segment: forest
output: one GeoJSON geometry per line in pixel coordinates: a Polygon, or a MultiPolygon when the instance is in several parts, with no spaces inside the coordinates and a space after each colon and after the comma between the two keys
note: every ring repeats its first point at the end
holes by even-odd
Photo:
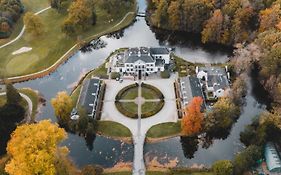
{"type": "Polygon", "coordinates": [[[281,46],[281,0],[148,0],[148,4],[147,17],[150,24],[154,27],[167,30],[176,31],[182,31],[190,33],[200,34],[202,43],[215,43],[230,46],[235,48],[231,63],[237,75],[250,72],[254,70],[258,72],[258,79],[273,100],[272,107],[276,110],[280,107],[281,99],[281,46]]]}
{"type": "Polygon", "coordinates": [[[21,15],[24,11],[24,7],[21,2],[20,0],[0,0],[0,39],[9,37],[13,30],[13,27],[14,25],[21,16],[21,15]]]}

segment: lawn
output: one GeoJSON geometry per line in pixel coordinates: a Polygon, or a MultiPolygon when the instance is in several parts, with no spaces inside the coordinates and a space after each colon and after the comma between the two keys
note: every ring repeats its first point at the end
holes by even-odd
{"type": "Polygon", "coordinates": [[[173,55],[173,57],[175,61],[175,68],[177,72],[178,72],[180,77],[184,77],[188,75],[195,75],[196,71],[196,66],[203,66],[203,64],[196,63],[192,63],[185,60],[177,56],[173,55]]]}
{"type": "Polygon", "coordinates": [[[157,125],[156,125],[149,129],[146,136],[150,138],[158,138],[172,136],[179,134],[180,134],[181,130],[181,125],[180,121],[176,123],[169,122],[171,123],[165,123],[157,125]]]}
{"type": "MultiPolygon", "coordinates": [[[[26,33],[17,41],[11,45],[8,46],[4,49],[0,49],[1,60],[0,63],[0,67],[4,68],[5,74],[9,77],[28,74],[40,71],[51,66],[71,48],[77,43],[76,38],[67,37],[63,34],[61,30],[61,26],[67,14],[62,13],[58,13],[55,9],[51,9],[39,15],[43,21],[44,25],[45,34],[39,37],[33,37],[26,33]],[[11,53],[23,47],[30,47],[33,49],[29,52],[18,55],[12,55],[11,53]]],[[[131,6],[133,7],[128,8],[120,9],[120,13],[116,14],[111,17],[102,10],[97,10],[97,21],[96,25],[91,27],[88,31],[83,32],[80,36],[82,40],[90,41],[91,40],[107,33],[109,33],[129,25],[133,20],[135,16],[134,14],[131,14],[117,26],[116,26],[124,17],[128,12],[135,12],[135,5],[131,6]],[[112,17],[113,22],[108,22],[112,17]]],[[[46,1],[40,0],[42,1],[37,0],[34,4],[35,4],[34,8],[41,8],[41,4],[39,2],[45,3],[46,1]]]]}
{"type": "Polygon", "coordinates": [[[31,120],[34,121],[35,119],[35,117],[37,113],[38,105],[39,101],[39,97],[38,93],[32,90],[27,88],[22,88],[24,89],[21,89],[18,91],[28,96],[31,100],[33,104],[33,107],[31,116],[31,120]]]}
{"type": "Polygon", "coordinates": [[[138,87],[133,87],[129,89],[122,94],[121,97],[122,100],[133,100],[137,98],[138,96],[138,87]]]}
{"type": "Polygon", "coordinates": [[[142,87],[142,97],[146,99],[159,99],[159,97],[156,92],[152,89],[146,87],[142,87]]]}
{"type": "Polygon", "coordinates": [[[131,133],[129,129],[126,127],[118,123],[109,121],[98,121],[98,129],[97,129],[102,135],[116,137],[131,137],[131,133]]]}
{"type": "Polygon", "coordinates": [[[122,107],[127,111],[131,113],[136,114],[138,113],[138,105],[136,103],[132,102],[121,102],[122,107]]]}

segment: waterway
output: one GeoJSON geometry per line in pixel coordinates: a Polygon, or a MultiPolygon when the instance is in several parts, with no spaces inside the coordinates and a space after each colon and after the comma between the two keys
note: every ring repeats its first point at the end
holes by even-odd
{"type": "MultiPolygon", "coordinates": [[[[203,46],[203,45],[190,39],[191,36],[180,35],[181,41],[179,43],[166,40],[168,38],[176,38],[177,34],[165,34],[165,37],[161,37],[162,34],[150,29],[144,18],[137,18],[134,24],[124,30],[113,35],[100,37],[106,43],[105,47],[98,49],[88,48],[87,52],[83,51],[79,51],[64,64],[59,67],[56,72],[43,78],[16,84],[16,87],[29,87],[38,91],[43,95],[46,100],[46,105],[41,110],[37,120],[49,119],[55,122],[54,112],[50,104],[51,98],[55,97],[58,92],[63,91],[71,92],[79,79],[87,72],[101,65],[111,52],[122,47],[142,47],[140,46],[153,47],[163,46],[175,48],[175,53],[188,61],[206,63],[213,63],[226,62],[229,58],[230,53],[229,50],[218,47],[203,46]]],[[[178,166],[188,166],[194,163],[210,165],[213,161],[220,159],[231,159],[235,153],[243,148],[239,141],[239,133],[247,123],[250,123],[252,117],[260,113],[262,110],[251,93],[247,97],[247,104],[242,115],[232,130],[227,139],[223,140],[216,140],[207,150],[199,146],[192,159],[186,158],[183,150],[194,149],[188,146],[181,147],[181,138],[175,138],[154,144],[145,144],[145,153],[148,164],[150,159],[157,157],[160,162],[165,163],[177,158],[179,162],[178,166]]],[[[119,162],[132,162],[133,158],[133,145],[98,136],[86,141],[85,138],[72,134],[68,134],[68,139],[62,143],[69,148],[71,158],[79,167],[89,164],[97,164],[106,167],[112,167],[119,162]]],[[[145,0],[139,0],[140,11],[144,11],[146,7],[145,0]]]]}

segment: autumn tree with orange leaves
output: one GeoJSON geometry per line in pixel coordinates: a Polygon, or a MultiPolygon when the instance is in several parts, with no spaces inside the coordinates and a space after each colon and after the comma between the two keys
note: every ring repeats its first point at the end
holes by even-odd
{"type": "Polygon", "coordinates": [[[201,131],[203,119],[203,114],[201,111],[201,107],[203,100],[201,97],[194,97],[185,110],[185,114],[182,119],[181,123],[182,133],[184,135],[192,135],[197,133],[201,131]]]}

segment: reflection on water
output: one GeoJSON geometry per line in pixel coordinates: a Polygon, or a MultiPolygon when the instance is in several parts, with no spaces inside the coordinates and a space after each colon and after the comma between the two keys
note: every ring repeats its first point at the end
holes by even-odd
{"type": "Polygon", "coordinates": [[[95,137],[94,140],[89,140],[85,141],[76,135],[70,134],[67,136],[69,137],[63,144],[72,149],[70,151],[70,156],[75,162],[79,167],[89,164],[95,164],[100,165],[106,168],[112,167],[118,163],[123,162],[132,162],[133,158],[133,146],[124,142],[110,139],[100,136],[95,137]]]}
{"type": "MultiPolygon", "coordinates": [[[[218,160],[227,159],[231,160],[237,152],[244,148],[239,139],[239,135],[241,131],[243,131],[245,126],[251,123],[252,119],[262,112],[264,110],[264,106],[258,104],[250,92],[246,98],[246,105],[240,117],[237,122],[233,127],[229,135],[226,139],[222,140],[213,140],[213,144],[206,146],[204,142],[200,141],[197,149],[197,143],[196,139],[180,137],[173,138],[159,143],[147,144],[145,146],[145,152],[146,160],[150,160],[156,157],[163,163],[169,162],[171,160],[177,158],[179,161],[177,165],[179,167],[183,167],[197,165],[203,165],[210,166],[213,162],[218,160]]],[[[146,162],[149,167],[150,162],[146,162]]]]}

